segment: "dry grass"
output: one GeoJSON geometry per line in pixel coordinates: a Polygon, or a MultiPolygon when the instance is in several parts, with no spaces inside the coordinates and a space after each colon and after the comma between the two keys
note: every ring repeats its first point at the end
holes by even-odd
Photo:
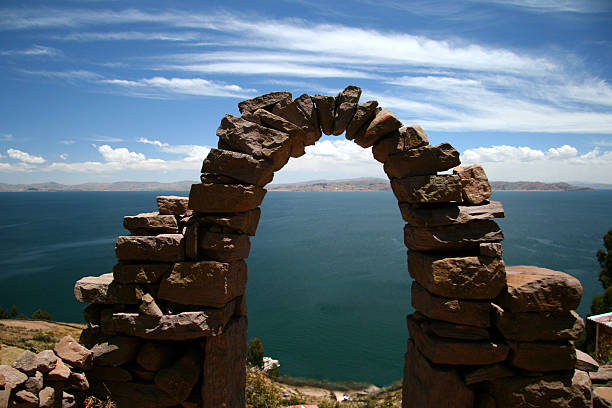
{"type": "Polygon", "coordinates": [[[101,400],[93,396],[90,396],[85,399],[84,403],[84,407],[87,408],[117,408],[116,404],[113,402],[108,398],[104,401],[101,400]]]}

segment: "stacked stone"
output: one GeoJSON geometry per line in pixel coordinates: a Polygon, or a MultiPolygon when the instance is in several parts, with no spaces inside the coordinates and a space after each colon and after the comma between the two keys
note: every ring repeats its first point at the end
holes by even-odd
{"type": "MultiPolygon", "coordinates": [[[[212,217],[204,221],[188,210],[188,197],[160,196],[157,201],[159,212],[124,217],[124,226],[132,235],[117,237],[115,250],[118,261],[111,273],[96,277],[85,277],[75,284],[75,295],[78,301],[92,304],[83,312],[89,327],[83,331],[80,341],[92,350],[93,367],[87,371],[94,393],[104,398],[108,395],[119,407],[218,406],[213,402],[202,405],[202,401],[211,401],[210,394],[226,396],[233,393],[240,382],[235,383],[236,361],[243,358],[239,347],[236,351],[231,342],[236,333],[246,336],[243,296],[246,284],[246,265],[242,259],[248,254],[248,238],[239,253],[231,249],[237,240],[225,241],[219,224],[231,224],[237,221],[212,217]],[[201,249],[195,246],[213,242],[212,247],[201,249]],[[208,224],[208,229],[197,227],[208,224]],[[217,365],[226,367],[217,370],[217,365]]],[[[251,218],[243,220],[246,227],[251,218]]]]}
{"type": "Polygon", "coordinates": [[[30,351],[24,351],[11,366],[0,364],[0,407],[39,408],[68,408],[81,406],[85,396],[84,392],[89,389],[89,383],[84,371],[91,368],[93,355],[91,351],[81,345],[70,336],[66,336],[55,345],[54,350],[45,350],[37,354],[30,351]]]}

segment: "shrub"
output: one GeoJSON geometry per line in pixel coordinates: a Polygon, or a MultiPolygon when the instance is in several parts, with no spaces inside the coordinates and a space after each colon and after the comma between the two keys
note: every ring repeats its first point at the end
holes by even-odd
{"type": "Polygon", "coordinates": [[[264,373],[257,370],[247,370],[246,393],[247,408],[275,408],[279,406],[281,398],[281,393],[277,387],[264,373]]]}
{"type": "Polygon", "coordinates": [[[52,318],[51,314],[40,309],[37,309],[34,313],[33,311],[32,317],[33,319],[44,320],[51,320],[52,318]]]}
{"type": "Polygon", "coordinates": [[[263,363],[264,351],[262,343],[260,339],[255,337],[250,340],[248,347],[247,354],[247,362],[252,366],[263,368],[263,363]]]}

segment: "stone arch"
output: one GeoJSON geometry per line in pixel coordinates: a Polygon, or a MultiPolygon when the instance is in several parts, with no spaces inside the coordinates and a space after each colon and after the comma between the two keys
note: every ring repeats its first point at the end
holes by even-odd
{"type": "MultiPolygon", "coordinates": [[[[275,92],[238,103],[241,116],[225,115],[218,129],[219,143],[203,161],[201,183],[192,185],[189,198],[158,197],[159,213],[125,217],[124,224],[133,234],[117,239],[116,253],[119,261],[111,276],[81,279],[74,288],[78,300],[93,304],[86,309],[86,319],[90,324],[81,341],[98,352],[98,366],[120,368],[138,379],[110,386],[112,396],[123,406],[129,406],[137,395],[139,406],[164,407],[171,405],[244,408],[247,312],[244,297],[251,236],[255,235],[266,185],[291,157],[299,157],[324,134],[342,135],[365,148],[372,147],[374,158],[383,164],[404,219],[404,239],[408,252],[408,270],[413,279],[412,302],[417,312],[407,317],[409,333],[403,384],[403,407],[495,407],[518,406],[548,406],[552,397],[562,402],[587,400],[587,388],[574,373],[576,355],[572,341],[582,332],[583,322],[572,310],[577,307],[583,290],[575,278],[559,272],[530,267],[505,268],[502,257],[503,232],[492,219],[505,216],[501,203],[488,200],[492,190],[480,165],[460,167],[459,154],[450,144],[430,145],[424,131],[419,126],[404,126],[392,112],[379,108],[376,101],[359,102],[361,89],[350,85],[336,96],[303,94],[294,100],[289,92],[275,92]],[[120,354],[107,351],[110,342],[120,354]],[[437,174],[453,168],[453,174],[437,174]]],[[[94,361],[93,380],[104,383],[101,372],[94,361]]]]}

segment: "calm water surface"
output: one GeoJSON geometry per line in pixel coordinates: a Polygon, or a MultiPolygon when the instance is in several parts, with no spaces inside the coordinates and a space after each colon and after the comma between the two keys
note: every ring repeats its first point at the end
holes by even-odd
{"type": "MultiPolygon", "coordinates": [[[[308,193],[269,192],[262,206],[263,213],[257,237],[253,239],[249,265],[248,301],[249,309],[249,336],[261,337],[267,354],[280,360],[282,373],[298,376],[343,380],[367,381],[383,385],[401,378],[406,338],[405,315],[410,312],[410,284],[402,239],[403,224],[393,194],[386,192],[308,193]]],[[[114,263],[114,239],[125,232],[122,227],[122,216],[155,210],[155,196],[177,192],[100,192],[0,193],[0,239],[0,307],[16,304],[27,315],[39,308],[49,311],[56,320],[82,321],[82,306],[73,299],[73,283],[82,276],[109,273],[114,263]]],[[[498,220],[506,235],[504,259],[508,265],[529,264],[565,271],[579,278],[586,289],[579,312],[586,314],[593,295],[602,291],[597,279],[596,250],[602,246],[602,237],[612,226],[612,191],[587,192],[496,192],[493,198],[504,203],[507,219],[498,220]]]]}

